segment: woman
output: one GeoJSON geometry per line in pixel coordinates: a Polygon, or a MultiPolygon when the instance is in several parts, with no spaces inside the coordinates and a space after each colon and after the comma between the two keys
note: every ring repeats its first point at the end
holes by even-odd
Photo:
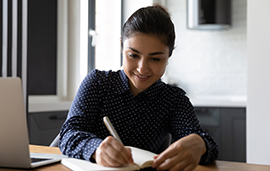
{"type": "Polygon", "coordinates": [[[123,145],[133,146],[148,150],[157,153],[170,132],[175,142],[164,151],[155,157],[152,167],[158,170],[192,170],[199,164],[206,164],[215,160],[218,155],[217,146],[213,139],[201,128],[195,114],[194,108],[182,89],[163,83],[160,79],[164,73],[170,56],[174,48],[175,35],[174,26],[167,11],[161,5],[155,5],[137,10],[127,21],[123,26],[122,37],[123,69],[116,72],[95,70],[89,73],[83,81],[78,91],[70,109],[67,119],[63,125],[60,134],[61,135],[59,146],[63,153],[71,157],[94,161],[101,165],[106,166],[118,167],[133,162],[131,150],[123,145]],[[122,140],[122,144],[112,137],[104,125],[102,118],[108,116],[122,140]]]}

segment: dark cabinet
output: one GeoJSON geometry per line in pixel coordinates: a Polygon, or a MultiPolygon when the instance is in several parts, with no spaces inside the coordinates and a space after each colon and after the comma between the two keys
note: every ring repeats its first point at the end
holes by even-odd
{"type": "Polygon", "coordinates": [[[29,113],[28,117],[28,121],[30,138],[30,144],[41,145],[50,145],[50,144],[59,132],[61,127],[65,120],[68,112],[66,111],[58,111],[56,112],[45,112],[29,113]]]}
{"type": "Polygon", "coordinates": [[[215,139],[219,146],[219,160],[233,161],[242,162],[246,162],[246,108],[226,108],[204,107],[196,107],[195,109],[199,120],[201,125],[205,130],[207,132],[215,139]]]}

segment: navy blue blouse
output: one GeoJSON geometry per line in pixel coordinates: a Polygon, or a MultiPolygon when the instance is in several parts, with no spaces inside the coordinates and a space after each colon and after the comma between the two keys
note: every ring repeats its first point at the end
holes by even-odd
{"type": "Polygon", "coordinates": [[[134,97],[131,92],[128,85],[128,78],[122,69],[116,72],[110,71],[106,71],[92,70],[82,82],[70,108],[67,118],[61,129],[59,147],[62,153],[71,157],[89,160],[91,156],[95,151],[101,142],[110,134],[103,122],[103,117],[108,116],[119,135],[124,145],[137,147],[157,153],[162,144],[165,140],[168,133],[171,133],[173,139],[176,140],[193,133],[200,135],[206,143],[207,151],[202,157],[200,163],[206,164],[215,160],[218,155],[217,143],[202,129],[196,116],[194,108],[186,96],[184,91],[177,87],[166,84],[159,80],[152,85],[145,91],[140,93],[134,97]]]}

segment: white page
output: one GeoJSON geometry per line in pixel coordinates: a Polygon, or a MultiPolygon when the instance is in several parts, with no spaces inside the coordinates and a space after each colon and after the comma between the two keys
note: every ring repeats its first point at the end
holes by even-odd
{"type": "Polygon", "coordinates": [[[132,155],[134,162],[135,163],[140,166],[141,166],[145,163],[147,162],[151,162],[151,164],[154,159],[153,157],[157,155],[157,154],[144,150],[134,147],[126,146],[130,148],[131,148],[132,152],[132,155]]]}
{"type": "Polygon", "coordinates": [[[104,167],[95,163],[92,163],[88,161],[81,159],[69,158],[65,158],[63,159],[62,159],[61,163],[72,170],[77,171],[109,171],[107,170],[116,171],[130,171],[139,169],[134,165],[130,165],[123,167],[104,167]]]}

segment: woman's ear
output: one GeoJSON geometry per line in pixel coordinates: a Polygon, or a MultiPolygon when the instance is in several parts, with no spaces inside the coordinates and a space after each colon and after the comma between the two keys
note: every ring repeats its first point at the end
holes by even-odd
{"type": "Polygon", "coordinates": [[[121,49],[121,54],[123,50],[123,42],[121,37],[120,36],[121,49]]]}

